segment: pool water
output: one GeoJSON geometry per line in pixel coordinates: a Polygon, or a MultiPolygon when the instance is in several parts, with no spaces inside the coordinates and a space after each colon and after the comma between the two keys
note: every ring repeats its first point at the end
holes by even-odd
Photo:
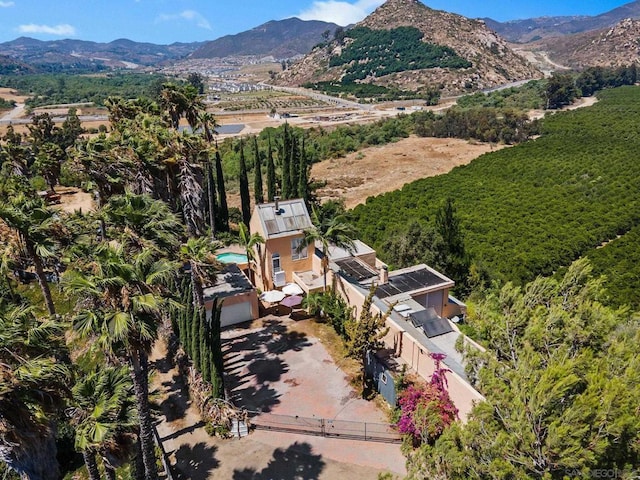
{"type": "Polygon", "coordinates": [[[221,253],[216,255],[217,260],[223,263],[229,263],[244,264],[248,263],[247,255],[245,254],[236,253],[230,252],[225,253],[221,253]]]}

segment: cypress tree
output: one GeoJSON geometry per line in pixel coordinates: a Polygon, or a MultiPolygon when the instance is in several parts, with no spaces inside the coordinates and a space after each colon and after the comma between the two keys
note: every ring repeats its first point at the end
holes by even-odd
{"type": "Polygon", "coordinates": [[[290,177],[290,191],[289,198],[298,198],[299,196],[298,190],[299,162],[299,152],[298,143],[296,137],[292,135],[291,147],[289,164],[290,170],[289,179],[290,177]]]}
{"type": "Polygon", "coordinates": [[[288,125],[285,123],[283,130],[283,137],[282,148],[280,152],[282,176],[282,180],[281,184],[282,188],[282,195],[283,199],[289,199],[291,191],[290,164],[289,166],[290,154],[290,139],[288,125]]]}
{"type": "Polygon", "coordinates": [[[201,306],[199,317],[200,352],[200,357],[199,370],[204,380],[209,381],[210,374],[209,369],[210,367],[208,338],[206,326],[206,309],[201,306]]]}
{"type": "Polygon", "coordinates": [[[276,195],[277,188],[276,185],[276,175],[275,166],[273,158],[273,154],[270,133],[268,136],[267,169],[267,198],[269,202],[273,202],[276,195]]]}
{"type": "Polygon", "coordinates": [[[224,369],[224,361],[222,352],[221,331],[221,316],[222,302],[215,298],[212,308],[210,335],[211,371],[212,396],[215,398],[224,398],[224,379],[223,375],[224,369]]]}
{"type": "Polygon", "coordinates": [[[305,138],[303,134],[300,156],[299,174],[298,181],[298,196],[308,203],[309,199],[308,176],[308,167],[306,154],[305,147],[305,138]]]}
{"type": "Polygon", "coordinates": [[[209,220],[209,224],[211,231],[211,236],[212,240],[215,240],[216,226],[216,219],[218,215],[218,210],[216,198],[216,190],[213,171],[214,165],[209,161],[206,165],[206,184],[209,220]]]}
{"type": "Polygon", "coordinates": [[[251,215],[250,195],[246,165],[243,148],[243,142],[241,138],[240,143],[240,172],[239,183],[241,202],[241,206],[243,222],[248,229],[251,215]]]}
{"type": "Polygon", "coordinates": [[[191,320],[191,329],[190,348],[191,346],[190,356],[192,363],[195,368],[198,368],[200,364],[200,340],[199,335],[200,327],[199,323],[200,317],[199,307],[195,307],[193,310],[191,320]]]}
{"type": "Polygon", "coordinates": [[[262,168],[260,154],[258,146],[257,136],[254,136],[254,196],[256,204],[260,204],[264,203],[263,186],[262,172],[262,168]]]}
{"type": "Polygon", "coordinates": [[[226,197],[226,192],[221,157],[216,143],[216,153],[215,157],[216,169],[216,177],[219,211],[219,219],[218,230],[228,232],[229,230],[229,214],[226,197]]]}
{"type": "Polygon", "coordinates": [[[190,356],[191,354],[191,323],[193,316],[193,298],[191,282],[189,281],[186,287],[183,291],[182,303],[185,307],[183,313],[183,319],[182,323],[183,327],[183,334],[182,343],[184,351],[190,356]]]}

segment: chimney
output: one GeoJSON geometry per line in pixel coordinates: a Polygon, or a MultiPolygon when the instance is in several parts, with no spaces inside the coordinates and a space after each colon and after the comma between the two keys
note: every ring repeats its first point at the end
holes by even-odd
{"type": "Polygon", "coordinates": [[[389,279],[388,265],[383,265],[380,269],[379,281],[381,285],[387,284],[389,279]]]}
{"type": "Polygon", "coordinates": [[[278,196],[274,196],[275,206],[275,213],[276,215],[280,215],[279,203],[280,197],[278,196]]]}

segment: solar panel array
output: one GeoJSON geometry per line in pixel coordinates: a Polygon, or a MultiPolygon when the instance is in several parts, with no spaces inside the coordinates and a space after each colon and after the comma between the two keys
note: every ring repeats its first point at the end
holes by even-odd
{"type": "Polygon", "coordinates": [[[426,287],[438,285],[446,281],[441,277],[425,268],[408,272],[390,277],[388,283],[379,286],[376,291],[376,295],[380,298],[385,298],[421,289],[426,287]]]}
{"type": "Polygon", "coordinates": [[[265,224],[266,232],[268,236],[276,235],[282,233],[307,229],[312,226],[303,203],[301,201],[293,203],[284,203],[279,206],[279,214],[276,214],[275,208],[271,204],[260,209],[260,214],[265,224]]]}
{"type": "Polygon", "coordinates": [[[374,269],[357,258],[353,257],[349,257],[335,262],[345,274],[355,279],[359,282],[370,278],[378,276],[378,272],[374,269]]]}
{"type": "Polygon", "coordinates": [[[447,320],[438,316],[434,309],[432,307],[425,310],[411,313],[410,318],[413,325],[419,328],[422,328],[426,336],[430,338],[445,334],[453,331],[453,329],[447,320]]]}

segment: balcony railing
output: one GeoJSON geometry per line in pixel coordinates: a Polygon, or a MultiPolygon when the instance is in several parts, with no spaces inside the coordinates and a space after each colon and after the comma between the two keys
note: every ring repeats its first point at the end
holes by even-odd
{"type": "Polygon", "coordinates": [[[286,283],[286,278],[285,271],[276,271],[278,272],[274,272],[273,277],[274,286],[277,287],[281,287],[285,285],[286,283]]]}

